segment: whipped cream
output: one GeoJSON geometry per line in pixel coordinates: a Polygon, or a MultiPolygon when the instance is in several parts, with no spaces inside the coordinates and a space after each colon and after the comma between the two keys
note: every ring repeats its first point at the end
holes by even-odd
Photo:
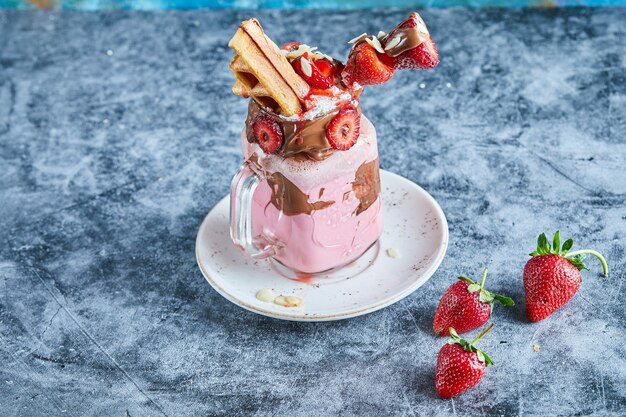
{"type": "Polygon", "coordinates": [[[312,120],[330,113],[337,109],[346,102],[352,100],[352,104],[357,108],[360,102],[355,98],[350,93],[344,90],[340,89],[336,86],[330,87],[331,96],[323,95],[311,95],[305,99],[306,111],[300,114],[296,114],[291,116],[279,115],[280,118],[284,120],[293,122],[307,120],[312,120]]]}

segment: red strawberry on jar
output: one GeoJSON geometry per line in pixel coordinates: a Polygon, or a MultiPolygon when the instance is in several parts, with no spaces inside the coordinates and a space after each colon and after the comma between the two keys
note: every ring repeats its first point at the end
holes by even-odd
{"type": "Polygon", "coordinates": [[[440,349],[437,362],[435,380],[436,390],[439,396],[443,398],[450,398],[455,396],[478,384],[484,376],[488,365],[493,365],[492,360],[483,352],[475,347],[475,343],[487,333],[494,326],[491,324],[476,337],[472,342],[468,342],[460,337],[453,328],[449,328],[450,338],[447,343],[440,349]]]}
{"type": "Polygon", "coordinates": [[[434,330],[437,335],[448,335],[448,329],[452,327],[459,333],[463,333],[472,330],[485,324],[490,319],[494,301],[496,301],[505,306],[510,306],[514,305],[514,301],[509,297],[489,292],[484,287],[486,277],[489,270],[485,267],[480,284],[466,277],[462,276],[458,277],[459,281],[451,285],[444,293],[440,301],[435,314],[433,325],[434,330]]]}
{"type": "Polygon", "coordinates": [[[338,150],[347,150],[356,144],[360,134],[360,115],[356,108],[350,105],[347,105],[342,108],[329,124],[326,130],[325,135],[332,148],[338,150]]]}
{"type": "Polygon", "coordinates": [[[269,116],[265,114],[260,114],[253,121],[251,126],[256,141],[264,152],[267,154],[272,154],[279,150],[282,145],[284,140],[284,136],[282,128],[280,124],[269,116]]]}
{"type": "Polygon", "coordinates": [[[608,266],[603,256],[595,250],[588,249],[569,252],[573,245],[573,239],[566,240],[561,247],[560,242],[560,234],[558,230],[553,237],[552,247],[544,232],[539,237],[537,243],[537,249],[530,254],[531,258],[525,266],[523,274],[524,287],[526,299],[526,309],[528,317],[532,322],[543,320],[568,302],[579,289],[581,281],[580,270],[589,268],[583,263],[587,254],[597,257],[602,265],[604,276],[608,276],[608,266]]]}

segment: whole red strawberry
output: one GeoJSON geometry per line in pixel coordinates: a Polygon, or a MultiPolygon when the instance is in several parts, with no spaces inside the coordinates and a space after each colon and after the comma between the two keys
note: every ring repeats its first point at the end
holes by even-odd
{"type": "Polygon", "coordinates": [[[529,319],[534,322],[543,320],[568,302],[579,289],[581,281],[580,270],[588,269],[584,263],[585,255],[590,254],[596,256],[602,264],[604,275],[608,277],[608,268],[605,258],[599,253],[590,249],[568,252],[573,246],[572,238],[567,240],[560,247],[560,234],[558,230],[554,235],[552,247],[544,232],[539,236],[536,250],[530,254],[531,258],[525,266],[523,275],[527,314],[529,319]]]}
{"type": "Polygon", "coordinates": [[[485,268],[483,274],[482,280],[480,284],[466,277],[462,276],[458,277],[459,281],[453,284],[446,290],[441,299],[436,311],[433,324],[434,331],[438,335],[448,335],[448,329],[452,327],[459,333],[463,333],[474,329],[481,326],[489,320],[493,307],[493,302],[496,300],[504,306],[510,306],[514,305],[514,301],[509,297],[496,294],[490,292],[485,289],[484,285],[488,270],[489,269],[485,268]]]}
{"type": "Polygon", "coordinates": [[[446,345],[441,348],[438,355],[435,380],[436,390],[439,395],[444,398],[451,398],[478,384],[485,374],[487,366],[493,364],[492,360],[483,352],[473,345],[492,328],[494,324],[491,324],[474,339],[471,343],[461,338],[453,328],[448,329],[451,336],[446,345]]]}

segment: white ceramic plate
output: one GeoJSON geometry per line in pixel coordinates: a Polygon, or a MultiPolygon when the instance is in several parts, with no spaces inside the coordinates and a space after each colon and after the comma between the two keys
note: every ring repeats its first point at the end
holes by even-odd
{"type": "Polygon", "coordinates": [[[432,276],[443,260],[448,245],[448,226],[444,213],[433,197],[416,184],[398,175],[381,170],[381,183],[384,212],[384,231],[379,242],[354,264],[339,271],[328,277],[315,277],[305,282],[287,278],[280,273],[275,262],[249,260],[236,250],[229,237],[229,196],[224,197],[207,215],[199,229],[196,242],[196,258],[202,273],[214,289],[228,300],[247,310],[263,315],[280,319],[299,321],[329,321],[355,317],[381,309],[402,299],[416,290],[432,276]],[[284,307],[256,299],[256,292],[269,287],[277,295],[292,295],[304,299],[304,305],[300,307],[284,307]],[[394,247],[400,255],[395,258],[390,257],[386,251],[394,247]]]}

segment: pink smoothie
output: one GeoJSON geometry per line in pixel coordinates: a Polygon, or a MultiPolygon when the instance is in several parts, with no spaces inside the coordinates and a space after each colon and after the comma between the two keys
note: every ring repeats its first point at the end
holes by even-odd
{"type": "Polygon", "coordinates": [[[278,155],[266,155],[256,143],[248,143],[245,133],[241,136],[245,160],[256,155],[258,165],[269,179],[263,181],[254,192],[252,214],[253,235],[261,240],[274,242],[277,247],[275,258],[287,266],[299,272],[308,273],[320,272],[348,264],[363,254],[381,235],[383,226],[379,179],[376,132],[373,126],[365,116],[361,116],[360,136],[356,144],[348,151],[336,152],[322,161],[289,159],[278,155]],[[298,210],[286,208],[298,206],[298,210]],[[282,211],[277,207],[286,207],[282,211]]]}

